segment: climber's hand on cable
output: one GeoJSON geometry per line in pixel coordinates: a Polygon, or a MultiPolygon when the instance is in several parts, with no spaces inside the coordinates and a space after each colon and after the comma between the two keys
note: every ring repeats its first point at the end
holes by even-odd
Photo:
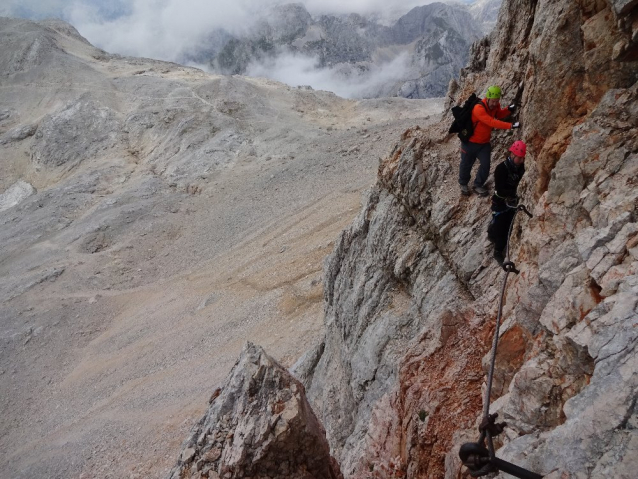
{"type": "Polygon", "coordinates": [[[511,128],[513,129],[517,129],[520,128],[520,122],[516,121],[518,122],[513,123],[511,128]]]}
{"type": "Polygon", "coordinates": [[[507,197],[505,200],[507,206],[511,208],[516,208],[518,205],[519,200],[518,196],[514,196],[512,197],[507,197]]]}

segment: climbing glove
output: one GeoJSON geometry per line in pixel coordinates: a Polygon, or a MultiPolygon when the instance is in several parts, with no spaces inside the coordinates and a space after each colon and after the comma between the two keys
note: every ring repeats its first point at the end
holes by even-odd
{"type": "Polygon", "coordinates": [[[513,123],[511,128],[513,129],[517,129],[520,128],[520,122],[516,122],[514,123],[513,123]]]}
{"type": "Polygon", "coordinates": [[[511,104],[508,106],[508,110],[511,112],[514,112],[515,111],[517,107],[516,104],[511,104]]]}

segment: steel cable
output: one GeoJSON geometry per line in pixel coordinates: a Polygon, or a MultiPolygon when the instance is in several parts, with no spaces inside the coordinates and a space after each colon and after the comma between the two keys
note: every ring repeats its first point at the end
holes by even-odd
{"type": "MultiPolygon", "coordinates": [[[[500,328],[504,297],[506,289],[507,281],[509,275],[512,271],[508,268],[505,268],[505,275],[501,290],[498,310],[494,335],[492,345],[490,369],[489,369],[486,392],[483,407],[483,419],[486,421],[489,415],[489,410],[494,371],[500,328]]],[[[514,208],[514,216],[511,221],[508,233],[506,245],[506,252],[504,265],[510,263],[509,257],[510,251],[510,239],[518,208],[514,208]]]]}

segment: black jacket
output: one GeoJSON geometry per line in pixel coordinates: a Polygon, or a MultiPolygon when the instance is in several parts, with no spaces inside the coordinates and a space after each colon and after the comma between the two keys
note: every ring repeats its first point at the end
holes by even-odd
{"type": "Polygon", "coordinates": [[[515,201],[509,201],[510,204],[516,203],[517,195],[517,187],[525,171],[524,165],[516,166],[509,157],[498,165],[494,171],[495,189],[495,193],[492,198],[492,211],[502,211],[507,209],[506,199],[510,199],[515,201]]]}

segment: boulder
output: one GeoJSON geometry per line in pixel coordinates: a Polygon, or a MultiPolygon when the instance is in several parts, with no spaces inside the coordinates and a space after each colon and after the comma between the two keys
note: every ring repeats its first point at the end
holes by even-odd
{"type": "Polygon", "coordinates": [[[20,180],[12,185],[4,192],[0,196],[0,211],[3,211],[17,205],[29,197],[36,194],[37,190],[30,184],[22,180],[20,180]]]}
{"type": "Polygon", "coordinates": [[[303,385],[258,346],[248,342],[222,387],[213,393],[208,411],[194,428],[190,437],[185,443],[176,465],[170,474],[170,479],[201,478],[243,479],[341,479],[342,475],[335,460],[331,457],[324,430],[307,401],[303,385]]]}

